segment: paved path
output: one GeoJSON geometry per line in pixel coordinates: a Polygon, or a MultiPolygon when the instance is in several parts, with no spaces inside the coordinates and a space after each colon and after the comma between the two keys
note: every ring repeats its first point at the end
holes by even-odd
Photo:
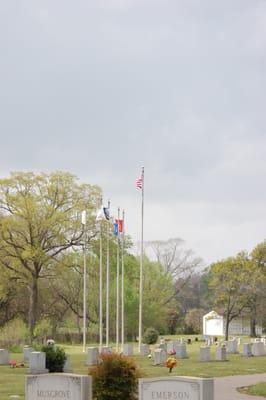
{"type": "Polygon", "coordinates": [[[239,393],[236,388],[245,386],[249,386],[261,382],[266,382],[266,373],[262,374],[246,375],[237,376],[233,376],[218,378],[214,378],[214,400],[261,400],[265,397],[256,396],[252,396],[244,394],[239,393]]]}

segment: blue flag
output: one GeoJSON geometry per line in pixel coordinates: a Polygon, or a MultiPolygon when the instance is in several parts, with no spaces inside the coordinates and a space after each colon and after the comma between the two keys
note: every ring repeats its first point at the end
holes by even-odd
{"type": "Polygon", "coordinates": [[[115,223],[113,224],[114,228],[113,232],[115,236],[118,236],[118,223],[115,223]]]}

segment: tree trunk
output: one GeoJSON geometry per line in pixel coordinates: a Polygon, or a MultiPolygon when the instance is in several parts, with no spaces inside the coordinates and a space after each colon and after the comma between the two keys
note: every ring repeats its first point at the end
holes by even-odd
{"type": "Polygon", "coordinates": [[[252,307],[251,308],[250,325],[250,336],[252,337],[256,337],[256,303],[253,303],[252,307]]]}
{"type": "Polygon", "coordinates": [[[229,326],[230,322],[228,314],[226,317],[226,322],[225,337],[225,341],[228,341],[229,333],[229,326]]]}
{"type": "Polygon", "coordinates": [[[32,279],[31,285],[28,287],[30,296],[29,301],[29,305],[28,322],[30,338],[30,343],[32,343],[33,337],[33,333],[35,325],[37,320],[38,302],[38,280],[35,276],[32,279]]]}

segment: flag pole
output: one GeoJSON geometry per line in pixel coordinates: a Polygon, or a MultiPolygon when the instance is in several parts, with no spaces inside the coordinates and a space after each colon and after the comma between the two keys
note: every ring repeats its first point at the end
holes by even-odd
{"type": "Polygon", "coordinates": [[[117,268],[116,287],[116,331],[116,350],[118,353],[119,349],[119,271],[120,268],[119,263],[119,256],[120,258],[119,249],[119,224],[120,212],[120,208],[118,208],[118,219],[117,224],[118,222],[117,241],[117,268]]]}
{"type": "Polygon", "coordinates": [[[100,353],[102,349],[103,335],[103,300],[102,292],[103,286],[103,277],[102,258],[102,223],[103,222],[99,221],[100,229],[100,257],[99,276],[100,274],[99,281],[99,328],[99,347],[100,353]]]}
{"type": "Polygon", "coordinates": [[[142,180],[141,193],[142,193],[141,200],[141,241],[140,262],[140,278],[139,297],[139,352],[141,351],[142,337],[142,318],[143,298],[143,232],[144,212],[144,167],[142,167],[141,180],[142,180]]]}
{"type": "MultiPolygon", "coordinates": [[[[110,274],[110,257],[109,242],[109,238],[110,228],[109,221],[107,221],[107,244],[106,263],[106,346],[109,346],[109,302],[110,274]]],[[[108,208],[110,214],[110,200],[108,200],[108,208]]]]}
{"type": "Polygon", "coordinates": [[[124,244],[125,220],[125,212],[123,209],[122,216],[122,226],[123,228],[122,233],[121,252],[121,352],[123,352],[124,348],[124,244]]]}
{"type": "Polygon", "coordinates": [[[81,216],[81,222],[83,226],[83,353],[85,353],[86,347],[86,302],[87,296],[86,289],[87,278],[86,257],[86,239],[87,241],[86,232],[86,210],[83,210],[81,216]]]}

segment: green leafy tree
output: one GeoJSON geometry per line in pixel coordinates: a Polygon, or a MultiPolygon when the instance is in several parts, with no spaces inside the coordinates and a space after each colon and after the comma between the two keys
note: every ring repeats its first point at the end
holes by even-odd
{"type": "Polygon", "coordinates": [[[1,268],[9,270],[11,277],[28,289],[29,299],[28,323],[31,337],[38,317],[39,279],[48,277],[62,254],[72,248],[81,244],[82,234],[78,213],[86,209],[89,216],[88,226],[92,227],[87,239],[94,235],[93,213],[100,197],[100,189],[95,186],[80,184],[72,174],[58,172],[50,174],[14,173],[8,178],[0,180],[0,264],[1,268]]]}
{"type": "Polygon", "coordinates": [[[225,336],[226,340],[228,340],[229,329],[229,325],[232,320],[240,315],[247,306],[248,304],[248,300],[249,280],[251,272],[252,264],[245,253],[240,253],[235,257],[231,257],[213,264],[210,271],[210,278],[209,285],[213,292],[214,298],[215,299],[214,304],[222,310],[226,319],[225,336]]]}
{"type": "MultiPolygon", "coordinates": [[[[250,258],[253,265],[252,269],[252,273],[249,280],[250,290],[249,302],[250,314],[250,324],[251,336],[254,337],[256,336],[256,326],[258,318],[258,312],[260,309],[260,315],[265,316],[265,312],[262,311],[265,309],[266,301],[266,244],[266,240],[263,242],[258,244],[253,250],[250,255],[250,258]]],[[[262,323],[261,319],[259,322],[262,323]]]]}

